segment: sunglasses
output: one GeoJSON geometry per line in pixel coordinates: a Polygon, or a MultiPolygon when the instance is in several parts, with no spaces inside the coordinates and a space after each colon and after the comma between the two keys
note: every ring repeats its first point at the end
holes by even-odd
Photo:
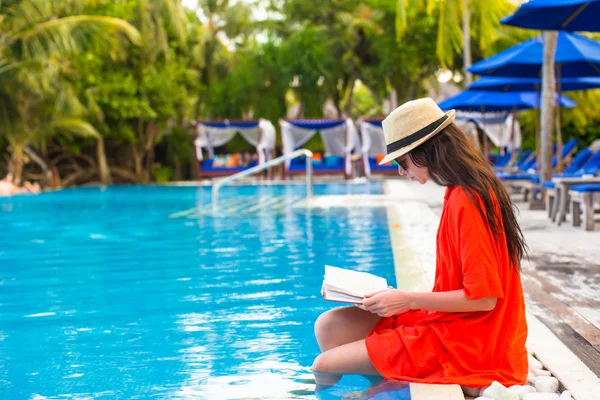
{"type": "Polygon", "coordinates": [[[402,156],[398,158],[393,160],[393,162],[397,165],[399,165],[402,169],[407,170],[406,161],[406,156],[402,156]]]}

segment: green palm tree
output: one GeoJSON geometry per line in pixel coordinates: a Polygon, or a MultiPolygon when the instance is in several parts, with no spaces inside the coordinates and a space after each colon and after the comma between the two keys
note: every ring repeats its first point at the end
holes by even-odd
{"type": "MultiPolygon", "coordinates": [[[[25,149],[31,144],[57,132],[68,132],[72,134],[97,136],[96,130],[80,116],[84,114],[80,112],[69,115],[57,113],[62,106],[56,102],[55,93],[66,93],[67,86],[61,88],[59,81],[53,80],[59,75],[55,57],[65,54],[81,51],[90,43],[111,40],[120,34],[132,43],[140,43],[140,33],[131,25],[121,19],[102,16],[84,15],[75,15],[57,18],[53,3],[42,0],[0,0],[0,95],[3,99],[3,105],[0,111],[0,128],[10,147],[10,167],[13,171],[16,183],[20,181],[25,160],[25,149]]],[[[62,2],[61,7],[69,6],[69,2],[62,2]]],[[[77,103],[71,94],[70,103],[77,103]]]]}
{"type": "Polygon", "coordinates": [[[203,104],[207,103],[210,85],[219,71],[217,71],[221,63],[221,70],[226,70],[227,66],[222,64],[227,64],[230,57],[227,46],[220,37],[225,36],[231,41],[245,36],[255,28],[251,23],[251,9],[249,5],[241,1],[231,5],[229,0],[200,0],[197,5],[206,19],[202,25],[196,27],[196,38],[194,50],[199,53],[201,61],[197,64],[199,71],[202,86],[197,97],[194,115],[195,120],[199,120],[203,104]]]}
{"type": "Polygon", "coordinates": [[[500,18],[509,14],[516,7],[508,0],[397,0],[396,17],[396,28],[397,40],[401,39],[409,24],[407,20],[407,7],[426,7],[429,14],[435,11],[439,13],[439,20],[436,50],[437,56],[443,67],[451,65],[455,55],[463,53],[463,69],[466,85],[471,84],[471,74],[466,70],[472,65],[471,44],[471,36],[479,37],[479,46],[484,52],[491,47],[495,39],[500,18]]]}

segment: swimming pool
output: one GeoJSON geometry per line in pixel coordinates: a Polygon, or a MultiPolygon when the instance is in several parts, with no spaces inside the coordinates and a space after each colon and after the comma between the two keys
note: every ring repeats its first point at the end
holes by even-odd
{"type": "MultiPolygon", "coordinates": [[[[0,198],[1,243],[0,254],[0,393],[7,398],[103,397],[108,398],[313,398],[310,367],[319,350],[313,334],[313,322],[321,312],[336,305],[321,299],[319,292],[325,264],[356,268],[386,277],[391,285],[395,284],[393,260],[385,208],[353,208],[309,209],[293,207],[306,194],[304,185],[230,186],[221,190],[221,210],[214,215],[210,208],[210,187],[143,186],[75,189],[29,197],[0,198]]],[[[382,183],[344,184],[315,185],[315,194],[382,194],[382,183]]],[[[332,391],[332,397],[365,384],[356,376],[332,391]]]]}

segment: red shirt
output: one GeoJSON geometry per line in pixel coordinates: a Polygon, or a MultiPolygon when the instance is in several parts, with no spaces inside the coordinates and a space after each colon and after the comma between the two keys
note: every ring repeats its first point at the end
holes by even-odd
{"type": "MultiPolygon", "coordinates": [[[[474,387],[488,386],[494,379],[506,386],[525,384],[528,366],[525,344],[527,333],[524,300],[519,272],[510,260],[503,228],[498,236],[494,234],[463,187],[447,187],[445,201],[437,234],[437,253],[434,292],[463,290],[467,298],[475,300],[487,297],[498,297],[497,306],[491,311],[455,313],[416,310],[397,316],[382,318],[365,340],[371,361],[382,376],[391,380],[430,383],[451,383],[474,387]]],[[[497,217],[501,221],[499,207],[495,199],[497,217]]],[[[483,203],[479,197],[475,195],[484,210],[483,203]]]]}

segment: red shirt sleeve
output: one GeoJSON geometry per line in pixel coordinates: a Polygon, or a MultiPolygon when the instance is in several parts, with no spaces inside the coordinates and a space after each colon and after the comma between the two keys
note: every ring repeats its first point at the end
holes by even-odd
{"type": "MultiPolygon", "coordinates": [[[[504,238],[495,238],[487,223],[482,217],[477,207],[463,188],[458,187],[453,190],[448,209],[451,239],[457,251],[463,276],[463,284],[466,297],[473,300],[489,297],[503,298],[504,294],[498,269],[499,261],[495,252],[496,245],[494,241],[504,238]]],[[[477,199],[484,205],[476,194],[477,199]]]]}

